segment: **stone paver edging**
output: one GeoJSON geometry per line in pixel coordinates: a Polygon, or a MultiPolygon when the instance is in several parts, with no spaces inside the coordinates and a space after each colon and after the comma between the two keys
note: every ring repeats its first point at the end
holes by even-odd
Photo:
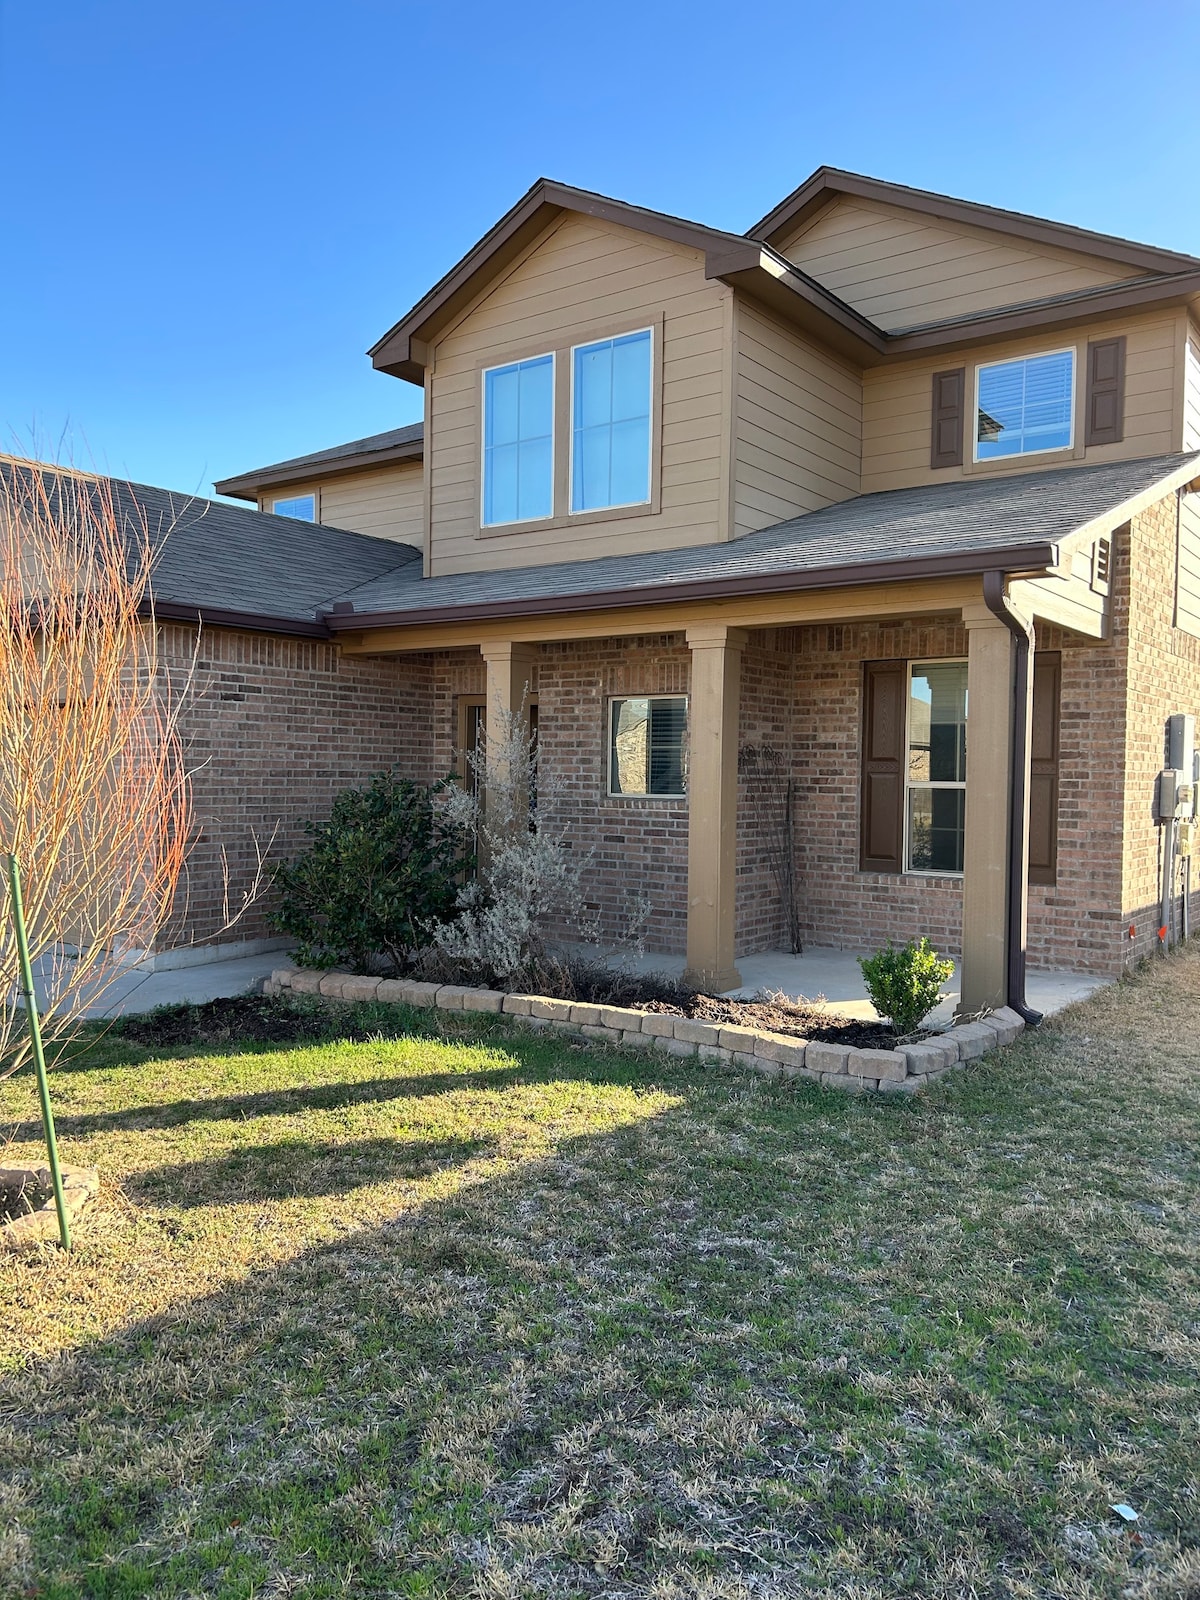
{"type": "MultiPolygon", "coordinates": [[[[59,1226],[49,1166],[15,1167],[0,1166],[0,1190],[28,1208],[0,1223],[0,1250],[23,1251],[59,1237],[59,1226]]],[[[98,1169],[62,1165],[61,1170],[64,1201],[69,1221],[73,1221],[80,1211],[94,1199],[100,1190],[98,1169]]]]}
{"type": "Polygon", "coordinates": [[[528,1027],[566,1031],[624,1048],[657,1049],[678,1056],[696,1056],[707,1062],[734,1062],[771,1077],[797,1078],[851,1091],[916,1092],[938,1077],[1016,1039],[1025,1027],[1021,1017],[1008,1007],[892,1050],[862,1049],[649,1011],[452,985],[282,967],[264,983],[263,994],[299,993],[350,1001],[376,1001],[447,1010],[501,1013],[528,1027]]]}

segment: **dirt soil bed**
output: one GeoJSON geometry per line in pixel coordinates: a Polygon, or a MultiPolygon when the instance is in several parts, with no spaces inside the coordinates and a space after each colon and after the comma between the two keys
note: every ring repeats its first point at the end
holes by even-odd
{"type": "MultiPolygon", "coordinates": [[[[239,1043],[287,1044],[336,1038],[362,1042],[381,1033],[377,1022],[362,1023],[338,1007],[257,996],[219,998],[204,1004],[171,1007],[121,1020],[119,1033],[137,1043],[158,1048],[198,1045],[218,1046],[239,1043]]],[[[759,1029],[863,1048],[891,1048],[896,1036],[887,1025],[848,1018],[811,1002],[792,1003],[765,999],[748,1001],[685,993],[676,1004],[659,998],[621,1001],[646,1010],[759,1029]]]]}
{"type": "Polygon", "coordinates": [[[771,999],[741,1000],[698,994],[689,1002],[678,1006],[659,1001],[646,1002],[644,1010],[694,1017],[699,1020],[746,1027],[859,1048],[891,1049],[897,1038],[895,1031],[885,1024],[847,1017],[818,1004],[801,999],[796,1002],[771,999]]]}

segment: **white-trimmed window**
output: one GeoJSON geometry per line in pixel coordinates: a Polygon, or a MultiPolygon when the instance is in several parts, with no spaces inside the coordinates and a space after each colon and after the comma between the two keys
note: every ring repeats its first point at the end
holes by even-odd
{"type": "Polygon", "coordinates": [[[909,667],[905,775],[905,867],[911,871],[943,874],[963,872],[965,831],[967,696],[967,663],[963,661],[914,662],[909,667]]]}
{"type": "Polygon", "coordinates": [[[1074,424],[1075,350],[1069,348],[1012,360],[984,364],[977,367],[974,442],[974,461],[983,461],[1072,448],[1074,424]]]}
{"type": "Polygon", "coordinates": [[[610,702],[609,733],[609,794],[613,796],[682,796],[685,792],[685,744],[687,717],[687,696],[646,696],[614,699],[610,702]]]}
{"type": "Polygon", "coordinates": [[[554,406],[555,359],[552,353],[483,370],[483,449],[481,522],[485,527],[550,518],[553,510],[554,406]]]}
{"type": "Polygon", "coordinates": [[[643,504],[651,499],[651,476],[653,330],[646,329],[572,348],[570,509],[572,513],[643,504]]]}
{"type": "Polygon", "coordinates": [[[311,492],[303,495],[274,499],[272,503],[273,514],[312,522],[316,520],[316,494],[311,492]]]}

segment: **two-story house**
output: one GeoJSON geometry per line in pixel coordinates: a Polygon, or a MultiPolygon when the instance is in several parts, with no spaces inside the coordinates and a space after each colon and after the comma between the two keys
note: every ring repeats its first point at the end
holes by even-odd
{"type": "Polygon", "coordinates": [[[193,931],[203,938],[213,898],[204,877],[220,848],[237,870],[256,834],[321,811],[335,789],[386,763],[425,779],[450,771],[489,714],[536,706],[540,759],[565,779],[564,823],[592,856],[592,896],[614,928],[631,884],[653,901],[649,942],[721,988],[736,985],[738,955],[782,946],[783,910],[738,752],[767,747],[793,781],[797,897],[804,935],[815,944],[865,945],[923,933],[961,956],[964,1008],[1021,1001],[1024,962],[1114,975],[1157,940],[1163,877],[1153,799],[1167,716],[1200,703],[1200,258],[823,168],[741,236],[541,180],[370,352],[375,368],[424,390],[424,423],[242,474],[215,487],[258,508],[186,511],[163,556],[158,613],[186,638],[198,618],[219,692],[195,710],[195,737],[212,759],[197,780],[209,840],[195,867],[193,931]]]}

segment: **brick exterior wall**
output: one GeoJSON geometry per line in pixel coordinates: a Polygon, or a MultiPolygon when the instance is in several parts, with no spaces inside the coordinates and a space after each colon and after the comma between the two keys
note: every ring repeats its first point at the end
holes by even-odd
{"type": "MultiPolygon", "coordinates": [[[[304,819],[326,815],[335,793],[386,766],[430,781],[457,764],[459,699],[485,693],[485,663],[473,648],[382,659],[344,658],[335,645],[215,629],[201,636],[196,695],[184,718],[199,829],[175,940],[211,940],[224,922],[222,853],[235,900],[254,872],[256,844],[275,838],[272,855],[290,855],[302,844],[304,819]]],[[[1199,709],[1200,640],[1173,627],[1176,499],[1172,496],[1138,516],[1113,542],[1111,638],[1082,644],[1053,628],[1039,628],[1037,646],[1062,652],[1057,883],[1030,890],[1029,962],[1113,975],[1157,945],[1159,835],[1151,813],[1154,777],[1163,763],[1163,723],[1171,711],[1199,709]]],[[[961,946],[961,881],[955,877],[859,873],[859,770],[864,660],[965,658],[966,632],[954,621],[919,620],[756,630],[743,655],[739,748],[777,753],[782,776],[793,775],[796,870],[802,933],[806,943],[860,948],[924,933],[949,953],[961,946]]],[[[687,801],[607,796],[607,703],[615,696],[688,693],[690,658],[682,633],[540,645],[535,675],[543,772],[557,777],[548,815],[579,851],[591,851],[586,902],[608,940],[622,937],[631,889],[650,897],[647,948],[677,954],[686,945],[687,801]]],[[[739,779],[737,953],[787,948],[787,935],[767,841],[778,824],[779,785],[751,777],[744,761],[739,779]]],[[[178,680],[192,659],[194,629],[163,629],[164,661],[178,680]]],[[[225,937],[265,934],[264,903],[253,908],[225,937]]],[[[1200,881],[1192,915],[1200,917],[1200,881]]]]}
{"type": "Polygon", "coordinates": [[[194,663],[194,682],[180,721],[191,772],[196,832],[173,922],[160,942],[163,946],[263,937],[273,933],[265,918],[271,896],[261,898],[229,929],[225,897],[236,907],[253,880],[260,848],[276,859],[292,857],[304,844],[303,822],[327,816],[336,793],[391,765],[404,776],[424,777],[430,767],[432,732],[429,659],[424,657],[346,658],[335,644],[230,630],[164,626],[160,632],[161,667],[178,695],[194,663]]]}
{"type": "MultiPolygon", "coordinates": [[[[1122,822],[1123,841],[1121,917],[1112,932],[1127,961],[1152,953],[1157,948],[1160,913],[1160,832],[1153,819],[1154,780],[1165,763],[1165,721],[1175,712],[1200,712],[1200,639],[1174,626],[1177,547],[1177,503],[1173,494],[1134,518],[1128,533],[1116,542],[1122,580],[1117,620],[1128,651],[1123,762],[1125,777],[1122,822]],[[1130,923],[1137,930],[1132,941],[1127,934],[1130,923]]],[[[1193,927],[1200,908],[1200,895],[1192,893],[1193,927]]]]}

